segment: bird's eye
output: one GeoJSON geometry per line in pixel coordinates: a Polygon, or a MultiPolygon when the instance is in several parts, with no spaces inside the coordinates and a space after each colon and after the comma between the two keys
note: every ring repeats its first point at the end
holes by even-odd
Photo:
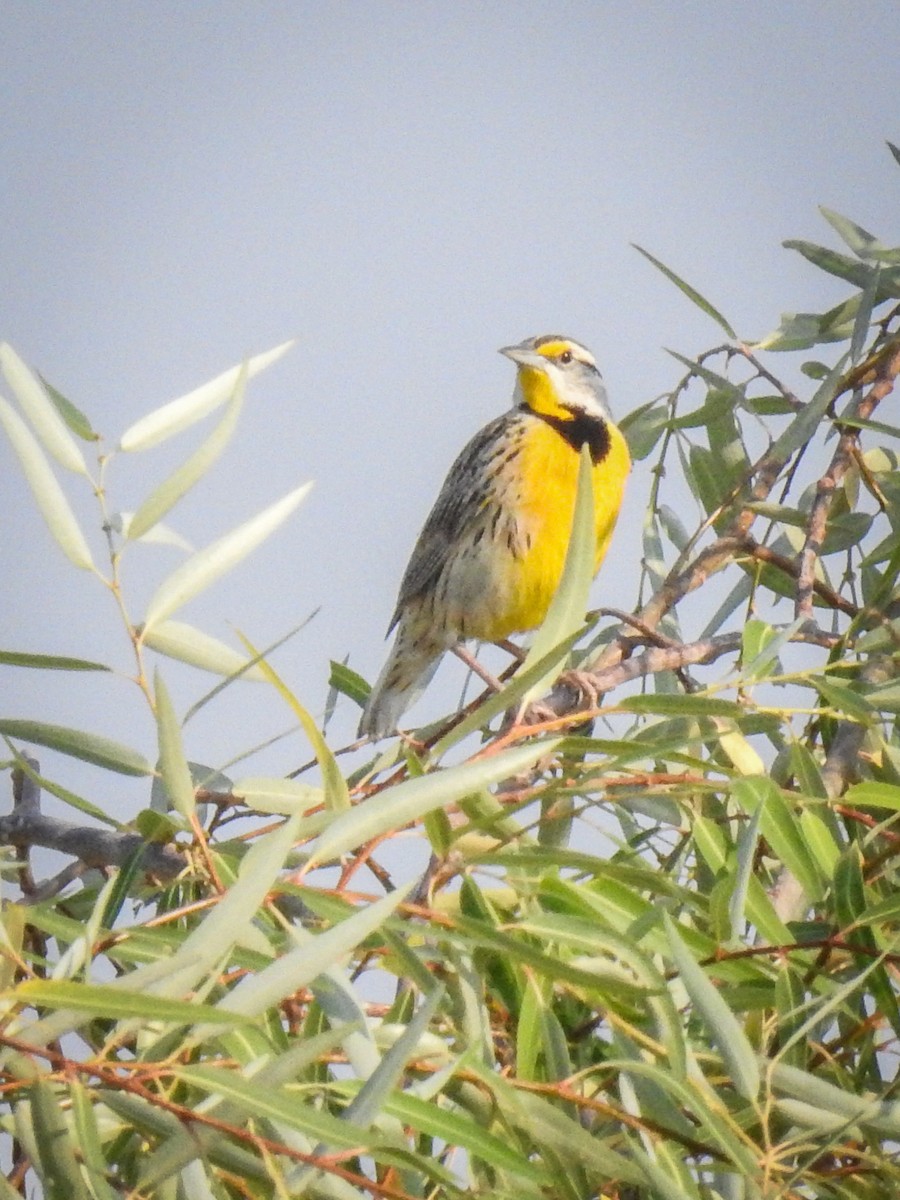
{"type": "Polygon", "coordinates": [[[573,361],[573,355],[570,350],[566,350],[561,353],[559,357],[562,364],[567,365],[573,361]]]}

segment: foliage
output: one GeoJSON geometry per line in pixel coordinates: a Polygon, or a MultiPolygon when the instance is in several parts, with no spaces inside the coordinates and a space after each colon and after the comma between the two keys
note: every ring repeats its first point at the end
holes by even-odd
{"type": "MultiPolygon", "coordinates": [[[[135,677],[156,730],[152,751],[19,716],[0,721],[15,770],[15,812],[0,821],[2,838],[17,847],[21,902],[4,904],[2,935],[2,1123],[10,1148],[0,1196],[18,1195],[38,1179],[46,1197],[455,1197],[640,1200],[886,1197],[900,1190],[900,1107],[894,1096],[900,1029],[897,984],[898,655],[900,546],[896,428],[879,409],[900,370],[900,254],[838,214],[825,213],[848,252],[797,242],[788,245],[848,285],[848,298],[826,314],[788,314],[770,338],[743,344],[717,310],[667,268],[664,272],[727,333],[728,341],[689,362],[671,393],[638,409],[624,424],[635,455],[655,462],[644,536],[642,593],[631,615],[594,614],[574,636],[565,595],[549,652],[449,722],[388,746],[346,775],[310,714],[253,646],[242,654],[173,618],[178,609],[257,546],[303,499],[302,487],[185,561],[158,586],[139,622],[131,617],[119,567],[212,467],[235,428],[247,378],[281,351],[260,357],[135,424],[109,449],[77,410],[4,347],[0,361],[17,405],[2,401],[0,421],[59,549],[113,592],[135,651],[135,677]],[[315,750],[318,778],[198,781],[161,668],[150,674],[148,650],[218,672],[235,687],[252,674],[280,693],[315,750]],[[110,458],[144,451],[217,410],[221,415],[205,442],[127,518],[110,511],[103,476],[110,458]],[[35,744],[82,758],[104,772],[142,774],[156,789],[130,831],[38,771],[35,744]],[[553,642],[566,642],[602,700],[596,708],[563,679],[529,722],[503,720],[560,659],[553,642]],[[421,838],[432,857],[421,879],[393,879],[383,853],[398,836],[421,838]],[[39,814],[42,786],[115,828],[73,832],[39,814]],[[30,879],[29,846],[68,848],[81,865],[41,888],[30,879]],[[106,548],[103,568],[65,493],[82,484],[96,495],[106,548]],[[816,350],[790,385],[778,354],[816,350]]],[[[8,670],[105,670],[104,664],[7,651],[8,670]]],[[[335,699],[360,701],[366,685],[346,667],[334,667],[335,699]]],[[[574,565],[563,587],[582,586],[574,565]]]]}

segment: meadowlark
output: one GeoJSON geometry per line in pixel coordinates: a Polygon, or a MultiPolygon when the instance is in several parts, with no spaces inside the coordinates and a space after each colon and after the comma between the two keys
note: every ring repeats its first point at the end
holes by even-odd
{"type": "Polygon", "coordinates": [[[587,444],[592,458],[596,534],[595,571],[599,569],[613,533],[631,463],[625,440],[611,418],[605,387],[592,353],[578,341],[558,335],[534,337],[499,351],[518,365],[513,407],[480,430],[457,457],[419,536],[404,575],[388,635],[396,628],[396,637],[386,663],[368,698],[359,727],[360,735],[379,739],[395,731],[400,718],[430,681],[445,650],[470,639],[491,642],[535,628],[543,621],[561,576],[572,525],[581,447],[587,444]]]}

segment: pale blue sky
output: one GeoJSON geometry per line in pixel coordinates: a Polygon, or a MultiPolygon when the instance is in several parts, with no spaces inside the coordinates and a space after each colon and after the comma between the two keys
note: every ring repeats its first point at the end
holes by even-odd
{"type": "MultiPolygon", "coordinates": [[[[692,355],[717,341],[717,330],[629,246],[638,241],[699,287],[749,340],[775,326],[782,309],[821,308],[843,292],[779,245],[787,236],[833,241],[815,206],[825,203],[896,242],[900,177],[883,141],[900,141],[900,61],[880,51],[896,25],[895,3],[347,3],[7,3],[3,6],[1,335],[90,415],[111,441],[141,414],[250,354],[297,335],[297,349],[254,383],[238,437],[212,479],[170,516],[170,523],[200,546],[307,478],[317,487],[292,524],[240,571],[180,615],[224,639],[235,624],[263,644],[321,605],[319,616],[275,661],[310,710],[322,711],[330,656],[374,677],[386,651],[382,639],[410,547],[448,466],[469,435],[509,403],[514,378],[496,348],[545,331],[569,332],[596,351],[619,415],[671,387],[678,373],[664,346],[692,355]]],[[[130,666],[109,599],[65,562],[33,512],[7,446],[0,446],[4,647],[99,657],[130,666]]],[[[4,670],[1,712],[90,728],[155,753],[138,694],[123,683],[4,670]]],[[[290,723],[262,689],[243,689],[189,728],[188,752],[213,763],[290,723]]],[[[639,469],[597,598],[626,608],[633,604],[647,473],[639,469]]],[[[127,509],[198,441],[195,436],[112,467],[112,499],[127,509]]],[[[180,561],[172,549],[140,549],[125,577],[136,617],[154,584],[180,561]]],[[[260,757],[253,770],[281,772],[307,755],[300,738],[260,757]]],[[[207,685],[191,671],[164,668],[182,709],[207,685]]],[[[142,801],[142,785],[123,780],[121,796],[93,795],[128,816],[142,801]]],[[[97,773],[41,755],[63,781],[90,790],[97,773]]],[[[452,703],[452,687],[439,683],[414,714],[424,719],[452,703]]],[[[335,742],[350,735],[357,717],[348,704],[336,716],[335,742]]],[[[89,496],[66,484],[85,526],[94,515],[89,496]]]]}

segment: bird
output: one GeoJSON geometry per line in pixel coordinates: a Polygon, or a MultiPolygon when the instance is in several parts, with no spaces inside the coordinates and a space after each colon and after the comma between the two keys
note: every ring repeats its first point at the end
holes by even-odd
{"type": "Polygon", "coordinates": [[[587,445],[591,456],[595,522],[595,575],[607,552],[632,464],[625,438],[612,419],[604,383],[593,354],[580,341],[550,333],[499,350],[517,366],[512,407],[478,431],[456,458],[416,542],[402,580],[388,635],[396,631],[387,660],[364,705],[358,735],[376,740],[396,732],[401,717],[429,683],[444,653],[470,640],[498,642],[541,625],[560,580],[572,527],[582,445],[587,445]]]}

